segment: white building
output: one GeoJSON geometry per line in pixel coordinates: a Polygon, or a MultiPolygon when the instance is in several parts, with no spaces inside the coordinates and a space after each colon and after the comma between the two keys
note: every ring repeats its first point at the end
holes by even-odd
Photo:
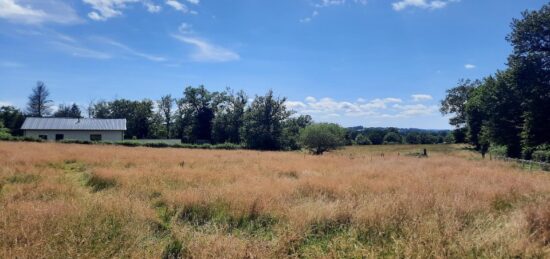
{"type": "Polygon", "coordinates": [[[54,141],[67,140],[100,141],[122,141],[124,138],[124,132],[126,129],[126,119],[109,119],[69,118],[38,118],[30,117],[26,119],[21,128],[24,132],[24,136],[54,141]]]}

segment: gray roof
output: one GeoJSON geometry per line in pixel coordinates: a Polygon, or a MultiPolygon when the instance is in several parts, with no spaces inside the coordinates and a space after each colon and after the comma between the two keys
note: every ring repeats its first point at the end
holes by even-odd
{"type": "Polygon", "coordinates": [[[40,118],[28,117],[24,122],[21,128],[23,130],[119,130],[121,131],[126,130],[126,119],[100,119],[80,118],[82,119],[74,118],[40,118]]]}

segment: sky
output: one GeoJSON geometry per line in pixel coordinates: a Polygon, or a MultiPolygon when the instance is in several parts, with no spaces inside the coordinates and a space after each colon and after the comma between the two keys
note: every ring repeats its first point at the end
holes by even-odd
{"type": "Polygon", "coordinates": [[[535,0],[265,0],[0,0],[0,105],[13,105],[24,109],[29,93],[39,80],[45,82],[56,105],[76,103],[85,108],[90,102],[118,98],[155,100],[166,94],[181,98],[184,87],[203,85],[211,91],[221,91],[227,88],[246,91],[252,97],[265,94],[271,88],[277,96],[287,97],[287,106],[300,114],[309,114],[318,122],[334,122],[346,126],[425,128],[430,129],[451,129],[447,118],[439,113],[439,104],[447,89],[453,87],[462,78],[479,79],[505,68],[511,48],[505,37],[509,32],[512,19],[521,17],[521,11],[538,9],[548,1],[535,0]]]}

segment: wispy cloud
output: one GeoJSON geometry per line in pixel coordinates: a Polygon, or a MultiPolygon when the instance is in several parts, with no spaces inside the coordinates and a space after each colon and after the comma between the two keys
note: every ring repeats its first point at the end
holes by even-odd
{"type": "Polygon", "coordinates": [[[135,4],[140,4],[145,7],[148,12],[153,13],[157,13],[161,11],[162,7],[151,0],[83,0],[83,2],[91,6],[91,7],[94,10],[88,13],[89,18],[96,21],[103,21],[119,16],[123,15],[123,11],[128,5],[135,4]]]}
{"type": "Polygon", "coordinates": [[[414,94],[410,96],[414,102],[426,101],[431,100],[434,98],[430,95],[426,94],[414,94]]]}
{"type": "Polygon", "coordinates": [[[195,61],[200,62],[222,62],[235,61],[240,59],[239,54],[230,50],[213,44],[203,39],[197,37],[175,34],[171,36],[180,41],[195,47],[195,51],[191,54],[191,58],[195,61]]]}
{"type": "Polygon", "coordinates": [[[33,24],[40,24],[50,22],[50,23],[69,24],[79,23],[81,20],[74,9],[68,4],[58,0],[27,0],[24,5],[19,2],[21,1],[11,0],[0,0],[0,18],[14,23],[33,24]]]}
{"type": "Polygon", "coordinates": [[[231,50],[214,44],[203,38],[196,36],[194,31],[192,29],[192,25],[186,23],[182,23],[178,28],[178,33],[172,34],[171,36],[176,39],[186,44],[190,45],[194,47],[194,51],[190,55],[193,61],[202,62],[222,62],[235,61],[240,59],[239,54],[231,50]]]}
{"type": "Polygon", "coordinates": [[[475,69],[476,67],[476,65],[472,64],[466,64],[465,63],[464,68],[469,69],[475,69]]]}
{"type": "Polygon", "coordinates": [[[321,0],[313,4],[313,6],[314,10],[313,10],[312,14],[299,20],[300,23],[308,23],[312,21],[313,19],[319,15],[319,9],[324,8],[343,5],[347,3],[363,5],[366,5],[368,1],[366,0],[350,0],[346,2],[346,0],[321,0]]]}
{"type": "Polygon", "coordinates": [[[439,9],[446,7],[449,3],[458,2],[461,0],[403,0],[396,2],[392,3],[392,6],[395,11],[400,11],[410,7],[412,7],[424,9],[428,9],[432,10],[439,9]]]}
{"type": "Polygon", "coordinates": [[[74,43],[70,43],[58,41],[52,41],[51,44],[59,50],[69,54],[76,57],[86,58],[99,59],[103,60],[113,58],[110,54],[100,51],[81,46],[74,43]]]}
{"type": "Polygon", "coordinates": [[[93,37],[93,40],[94,39],[101,43],[116,47],[127,53],[131,55],[149,60],[149,61],[160,62],[166,61],[166,58],[160,56],[154,55],[149,54],[138,51],[124,44],[108,38],[102,37],[93,37]]]}
{"type": "Polygon", "coordinates": [[[0,66],[6,68],[17,68],[24,67],[24,65],[20,63],[16,62],[8,61],[0,61],[0,66]]]}

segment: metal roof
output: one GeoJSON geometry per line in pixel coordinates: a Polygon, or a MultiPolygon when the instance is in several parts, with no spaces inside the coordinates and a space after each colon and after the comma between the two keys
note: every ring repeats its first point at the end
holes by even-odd
{"type": "Polygon", "coordinates": [[[119,130],[121,131],[126,130],[126,119],[102,119],[80,118],[82,119],[74,118],[42,118],[28,117],[24,122],[21,128],[23,130],[119,130]]]}

